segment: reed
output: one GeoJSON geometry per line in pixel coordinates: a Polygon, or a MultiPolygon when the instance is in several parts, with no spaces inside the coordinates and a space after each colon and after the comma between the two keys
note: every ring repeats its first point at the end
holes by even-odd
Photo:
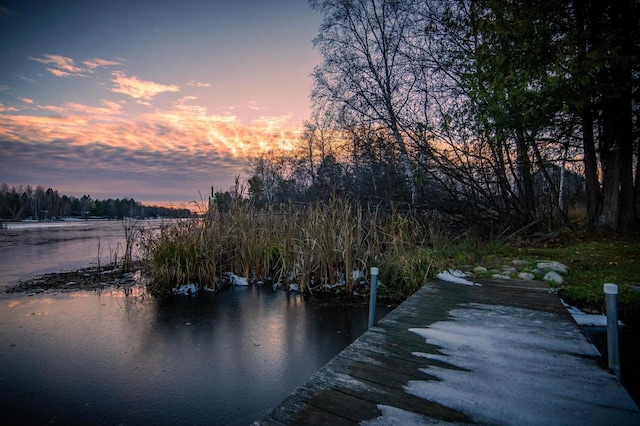
{"type": "Polygon", "coordinates": [[[133,264],[133,249],[139,238],[140,234],[140,229],[138,225],[139,219],[135,218],[125,218],[122,223],[123,225],[125,237],[125,244],[122,262],[122,267],[124,272],[128,272],[131,271],[133,264]]]}
{"type": "Polygon", "coordinates": [[[154,293],[165,293],[182,284],[195,283],[200,287],[218,288],[226,283],[224,273],[229,272],[244,276],[255,282],[266,282],[288,289],[296,288],[305,293],[332,291],[349,295],[362,294],[367,288],[367,275],[370,265],[385,263],[394,271],[393,280],[388,280],[388,296],[405,296],[427,280],[433,262],[419,249],[434,239],[436,232],[430,221],[413,211],[402,211],[394,207],[383,209],[378,205],[363,205],[344,198],[335,198],[326,203],[316,203],[308,205],[290,205],[274,210],[258,210],[249,202],[235,197],[229,208],[223,210],[209,204],[198,219],[181,220],[166,224],[143,247],[152,265],[150,288],[154,293]]]}

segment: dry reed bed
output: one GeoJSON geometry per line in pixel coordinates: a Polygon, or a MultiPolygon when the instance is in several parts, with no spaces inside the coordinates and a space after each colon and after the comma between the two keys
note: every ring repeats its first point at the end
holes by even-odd
{"type": "Polygon", "coordinates": [[[226,283],[224,273],[231,272],[243,276],[254,282],[264,282],[307,293],[330,290],[351,295],[368,291],[367,274],[371,266],[385,264],[381,281],[390,283],[384,288],[390,296],[406,296],[419,288],[429,273],[434,260],[423,247],[434,245],[438,233],[434,224],[415,212],[377,206],[362,206],[344,199],[336,198],[327,203],[317,203],[304,206],[292,205],[277,211],[258,210],[246,201],[237,200],[226,213],[210,207],[201,218],[172,222],[162,227],[158,233],[142,245],[152,265],[151,292],[165,293],[182,284],[195,283],[201,288],[219,288],[226,283]]]}

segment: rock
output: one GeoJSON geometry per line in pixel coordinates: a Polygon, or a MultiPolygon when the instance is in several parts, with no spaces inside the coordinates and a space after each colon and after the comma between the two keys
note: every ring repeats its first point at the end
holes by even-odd
{"type": "Polygon", "coordinates": [[[530,262],[525,260],[515,259],[510,262],[515,266],[526,266],[530,264],[530,262]]]}
{"type": "Polygon", "coordinates": [[[492,275],[492,278],[501,279],[511,280],[511,276],[502,274],[496,273],[492,275]]]}
{"type": "Polygon", "coordinates": [[[506,275],[510,275],[510,276],[517,273],[517,269],[511,266],[505,266],[502,271],[502,274],[506,275]]]}
{"type": "Polygon", "coordinates": [[[537,264],[537,268],[542,270],[545,271],[552,271],[565,275],[568,273],[568,267],[563,264],[559,262],[553,261],[546,261],[544,262],[540,262],[537,264]]]}
{"type": "Polygon", "coordinates": [[[522,272],[518,274],[518,277],[523,280],[535,280],[535,275],[531,273],[523,272],[522,272]]]}
{"type": "Polygon", "coordinates": [[[558,272],[554,271],[549,271],[544,275],[543,280],[549,282],[557,284],[562,284],[564,280],[563,278],[558,272]]]}
{"type": "Polygon", "coordinates": [[[473,271],[475,274],[485,274],[488,272],[487,268],[480,266],[478,266],[474,268],[473,271]]]}

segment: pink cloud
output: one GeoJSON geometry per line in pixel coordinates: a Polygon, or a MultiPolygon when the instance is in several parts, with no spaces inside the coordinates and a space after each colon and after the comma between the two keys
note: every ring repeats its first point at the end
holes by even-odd
{"type": "Polygon", "coordinates": [[[52,74],[58,77],[64,77],[71,76],[72,74],[66,71],[61,70],[53,68],[47,68],[48,71],[52,74]]]}
{"type": "Polygon", "coordinates": [[[0,113],[3,112],[13,112],[18,111],[18,109],[14,107],[8,107],[0,103],[0,113]]]}
{"type": "Polygon", "coordinates": [[[94,59],[83,61],[83,64],[91,70],[94,70],[95,68],[102,67],[106,67],[113,66],[122,65],[122,62],[119,61],[109,60],[98,58],[94,58],[94,59]]]}
{"type": "Polygon", "coordinates": [[[260,106],[259,106],[257,101],[254,100],[250,100],[247,105],[248,108],[255,111],[262,110],[265,108],[260,106]]]}
{"type": "Polygon", "coordinates": [[[188,87],[189,86],[201,88],[206,88],[211,87],[211,84],[204,82],[200,82],[192,80],[187,83],[188,87]]]}
{"type": "Polygon", "coordinates": [[[121,65],[121,61],[103,59],[101,58],[95,58],[81,62],[85,66],[83,67],[77,65],[72,58],[53,54],[46,54],[41,57],[32,57],[29,59],[51,66],[47,68],[50,73],[58,77],[80,76],[84,77],[88,76],[84,73],[92,73],[97,67],[105,67],[121,65]]]}
{"type": "Polygon", "coordinates": [[[114,86],[110,91],[127,95],[133,98],[145,101],[149,101],[158,94],[166,92],[177,92],[180,90],[179,86],[173,85],[167,85],[146,80],[142,80],[134,76],[130,78],[121,72],[115,72],[112,74],[114,86]]]}
{"type": "Polygon", "coordinates": [[[48,65],[53,66],[46,69],[54,75],[60,77],[64,77],[74,75],[79,76],[83,76],[84,69],[75,65],[73,59],[65,56],[50,54],[46,54],[40,58],[32,57],[29,59],[48,65]]]}

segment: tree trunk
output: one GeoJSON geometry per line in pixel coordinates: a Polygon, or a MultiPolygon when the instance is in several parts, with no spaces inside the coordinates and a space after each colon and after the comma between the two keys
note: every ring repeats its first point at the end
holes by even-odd
{"type": "Polygon", "coordinates": [[[613,2],[610,9],[611,41],[618,49],[612,54],[606,69],[601,70],[602,86],[609,89],[604,91],[602,112],[603,122],[603,138],[601,144],[601,159],[603,167],[603,187],[602,212],[598,219],[599,224],[622,232],[636,227],[633,178],[633,110],[632,105],[633,69],[633,38],[628,35],[635,32],[633,6],[633,2],[613,2]]]}
{"type": "Polygon", "coordinates": [[[406,176],[411,192],[411,204],[414,205],[417,203],[417,183],[412,163],[409,157],[407,148],[404,139],[401,134],[400,131],[395,113],[391,107],[388,107],[391,120],[391,129],[401,156],[401,160],[404,166],[406,176]]]}
{"type": "Polygon", "coordinates": [[[522,131],[518,129],[516,137],[516,164],[518,181],[517,183],[519,191],[518,195],[525,214],[524,221],[528,223],[532,220],[535,210],[535,201],[533,180],[531,162],[530,163],[528,144],[526,139],[522,131]]]}
{"type": "Polygon", "coordinates": [[[598,176],[597,154],[596,153],[591,106],[587,104],[583,109],[581,114],[582,118],[583,148],[584,154],[583,160],[585,173],[586,183],[587,209],[587,224],[590,229],[594,227],[600,214],[601,207],[600,202],[600,184],[598,176]]]}

